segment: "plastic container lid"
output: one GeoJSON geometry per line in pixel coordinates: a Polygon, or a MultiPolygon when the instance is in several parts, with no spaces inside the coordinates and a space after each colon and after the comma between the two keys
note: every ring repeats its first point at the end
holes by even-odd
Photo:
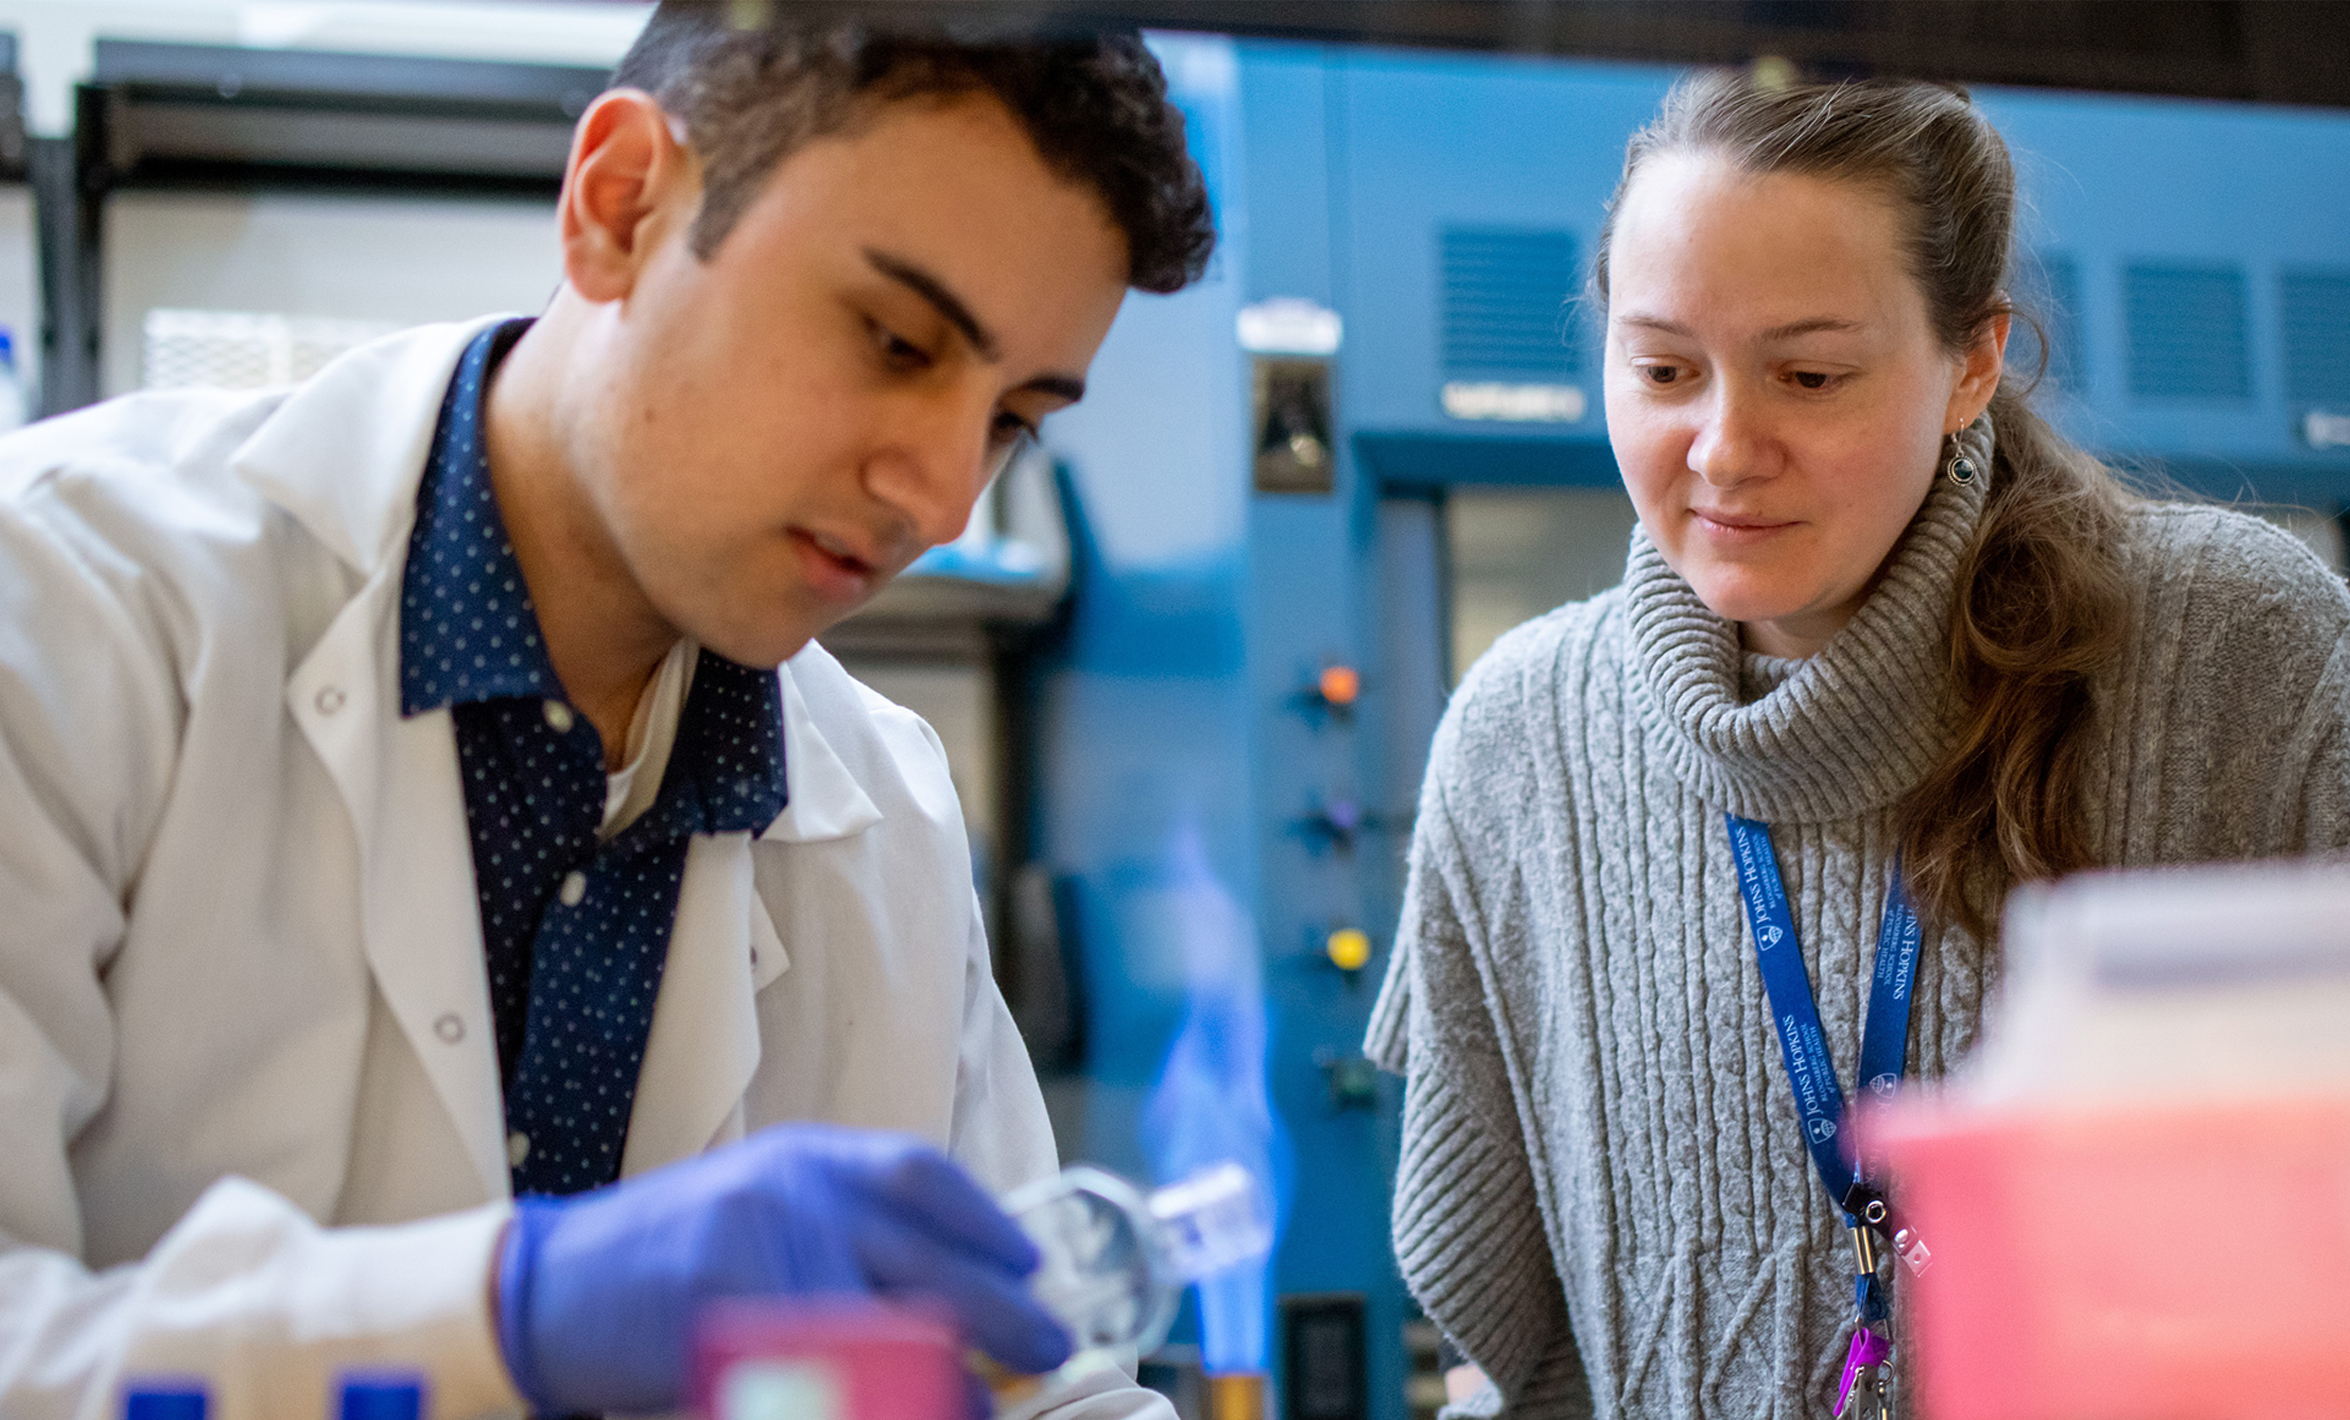
{"type": "Polygon", "coordinates": [[[424,1387],[421,1378],[410,1375],[347,1376],[342,1385],[338,1420],[422,1420],[424,1387]]]}
{"type": "Polygon", "coordinates": [[[191,1382],[172,1382],[137,1386],[126,1391],[122,1413],[124,1420],[205,1420],[208,1404],[206,1391],[198,1384],[191,1382]]]}

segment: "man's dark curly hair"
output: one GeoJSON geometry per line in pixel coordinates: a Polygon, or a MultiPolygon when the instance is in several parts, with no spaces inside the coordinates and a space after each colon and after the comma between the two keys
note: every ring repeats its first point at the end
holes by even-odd
{"type": "Polygon", "coordinates": [[[847,18],[832,6],[738,0],[664,0],[612,77],[616,86],[644,89],[681,122],[704,168],[704,200],[689,235],[694,252],[705,260],[715,251],[781,160],[814,139],[848,131],[893,101],[991,94],[1020,121],[1049,169],[1096,192],[1129,245],[1129,284],[1149,292],[1173,292],[1201,276],[1216,238],[1203,178],[1185,148],[1183,117],[1169,101],[1160,66],[1135,33],[992,34],[962,26],[847,18]]]}

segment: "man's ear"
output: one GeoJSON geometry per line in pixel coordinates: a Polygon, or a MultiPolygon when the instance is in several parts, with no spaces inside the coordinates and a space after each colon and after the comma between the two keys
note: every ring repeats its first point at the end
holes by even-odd
{"type": "Polygon", "coordinates": [[[690,152],[671,129],[669,117],[650,94],[634,89],[614,89],[599,96],[584,113],[576,129],[559,204],[559,227],[566,281],[590,302],[610,302],[626,297],[663,236],[690,217],[698,202],[699,176],[690,152]]]}

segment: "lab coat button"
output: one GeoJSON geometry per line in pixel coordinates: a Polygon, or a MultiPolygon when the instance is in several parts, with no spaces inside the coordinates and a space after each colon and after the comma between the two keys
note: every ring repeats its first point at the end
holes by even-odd
{"type": "Polygon", "coordinates": [[[529,1138],[525,1133],[517,1131],[509,1134],[507,1141],[507,1154],[511,1168],[520,1168],[528,1157],[531,1145],[529,1138]]]}
{"type": "Polygon", "coordinates": [[[567,907],[576,906],[583,900],[587,889],[587,880],[584,873],[574,869],[562,879],[558,894],[560,902],[567,907]]]}
{"type": "Polygon", "coordinates": [[[569,733],[575,722],[575,713],[569,706],[559,700],[549,699],[543,702],[543,712],[545,720],[549,727],[559,734],[569,733]]]}
{"type": "Polygon", "coordinates": [[[327,685],[320,688],[313,697],[316,710],[323,715],[335,715],[346,703],[346,694],[339,686],[327,685]]]}
{"type": "Polygon", "coordinates": [[[434,1030],[439,1039],[446,1043],[454,1045],[461,1042],[465,1035],[465,1025],[456,1013],[446,1013],[439,1017],[434,1024],[434,1030]]]}

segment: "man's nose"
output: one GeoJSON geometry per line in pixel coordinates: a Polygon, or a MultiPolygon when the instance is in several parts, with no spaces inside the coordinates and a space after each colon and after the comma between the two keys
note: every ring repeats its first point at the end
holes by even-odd
{"type": "Polygon", "coordinates": [[[921,547],[934,546],[960,536],[992,471],[987,438],[992,408],[977,417],[966,409],[930,410],[900,425],[868,462],[866,481],[869,493],[898,512],[921,547]]]}

